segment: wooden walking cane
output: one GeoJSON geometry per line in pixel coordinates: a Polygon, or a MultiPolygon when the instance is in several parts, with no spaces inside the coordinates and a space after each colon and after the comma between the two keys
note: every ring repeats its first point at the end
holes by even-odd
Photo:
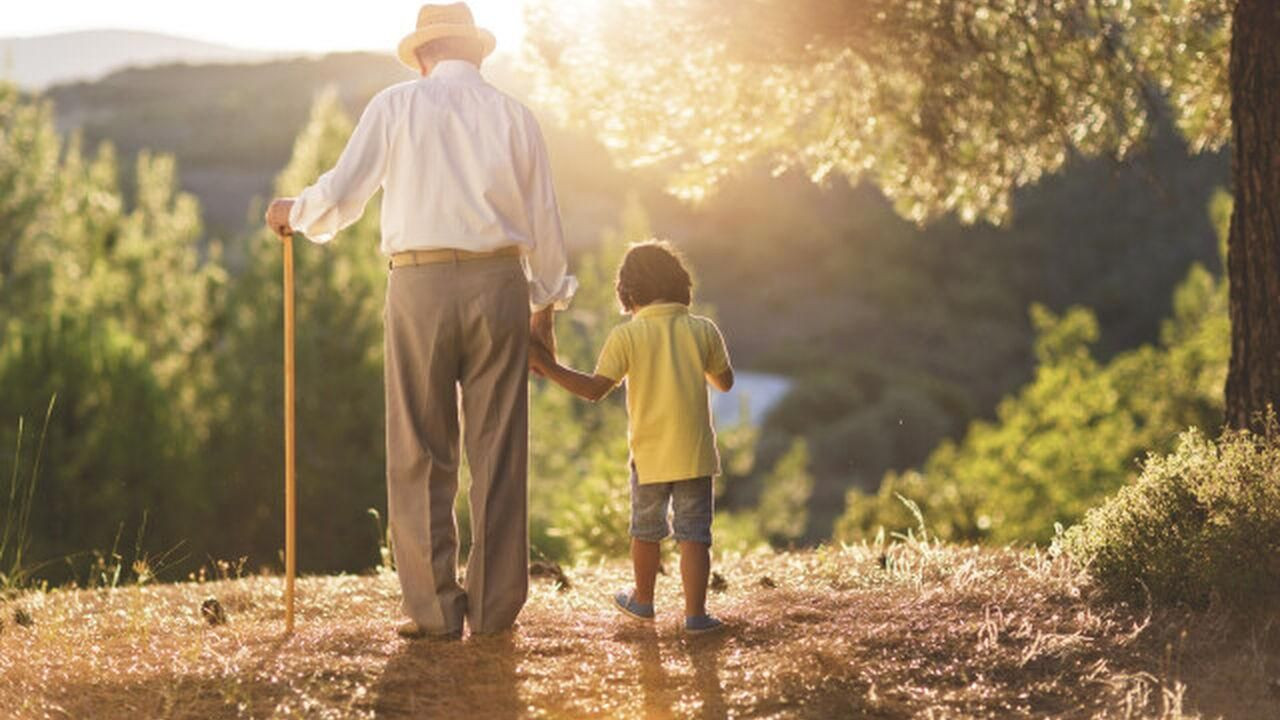
{"type": "Polygon", "coordinates": [[[285,498],[285,572],[286,634],[292,634],[294,627],[294,588],[296,569],[296,544],[295,429],[294,299],[293,255],[292,232],[281,235],[283,246],[283,286],[284,320],[283,354],[284,360],[285,498]]]}

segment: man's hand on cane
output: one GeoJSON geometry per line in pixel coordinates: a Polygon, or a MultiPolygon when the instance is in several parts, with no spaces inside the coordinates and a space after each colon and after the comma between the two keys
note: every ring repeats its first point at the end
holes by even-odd
{"type": "Polygon", "coordinates": [[[280,237],[291,235],[293,231],[289,221],[291,210],[295,202],[295,198],[277,198],[270,203],[265,214],[265,220],[268,227],[280,237]]]}

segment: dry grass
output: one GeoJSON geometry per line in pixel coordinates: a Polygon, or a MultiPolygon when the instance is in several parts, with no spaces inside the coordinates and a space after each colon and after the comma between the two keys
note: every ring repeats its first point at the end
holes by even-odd
{"type": "Polygon", "coordinates": [[[728,584],[710,603],[731,627],[719,637],[688,640],[679,632],[678,580],[660,577],[658,625],[649,631],[619,616],[606,605],[607,593],[628,583],[625,565],[569,569],[573,589],[559,593],[549,581],[538,581],[515,633],[451,643],[400,640],[393,632],[399,591],[393,576],[307,578],[300,581],[299,631],[284,639],[278,577],[26,595],[5,603],[0,634],[0,715],[31,718],[412,717],[1183,717],[1280,717],[1280,700],[1268,686],[1280,657],[1269,625],[1248,630],[1214,615],[1156,615],[1094,601],[1084,577],[1066,562],[1034,553],[905,543],[888,548],[862,547],[725,559],[716,566],[728,584]],[[198,608],[207,595],[219,598],[231,620],[215,628],[203,622],[198,608]],[[19,627],[12,618],[19,606],[31,614],[33,625],[19,627]]]}

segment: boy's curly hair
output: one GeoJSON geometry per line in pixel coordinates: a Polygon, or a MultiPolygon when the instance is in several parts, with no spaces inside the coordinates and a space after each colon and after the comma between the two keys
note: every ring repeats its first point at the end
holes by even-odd
{"type": "Polygon", "coordinates": [[[679,253],[669,242],[662,240],[651,240],[631,245],[618,270],[616,285],[617,296],[624,309],[628,313],[655,302],[671,302],[689,305],[691,301],[692,279],[679,253]]]}

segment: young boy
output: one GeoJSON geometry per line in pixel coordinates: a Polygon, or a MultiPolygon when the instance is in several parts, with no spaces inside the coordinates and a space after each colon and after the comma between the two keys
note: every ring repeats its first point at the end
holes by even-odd
{"type": "Polygon", "coordinates": [[[659,542],[672,533],[667,507],[673,506],[674,535],[679,544],[685,604],[685,630],[691,634],[719,630],[722,622],[706,613],[705,602],[709,571],[713,498],[712,477],[720,471],[705,382],[727,392],[733,384],[733,373],[721,333],[710,319],[689,314],[692,280],[678,255],[667,242],[651,241],[631,246],[618,271],[616,291],[624,312],[633,317],[612,330],[602,349],[593,376],[559,365],[552,351],[536,343],[531,346],[531,367],[566,389],[594,403],[626,379],[632,503],[631,548],[635,579],[634,589],[617,593],[614,600],[619,610],[641,620],[654,620],[654,587],[660,559],[659,542]]]}

